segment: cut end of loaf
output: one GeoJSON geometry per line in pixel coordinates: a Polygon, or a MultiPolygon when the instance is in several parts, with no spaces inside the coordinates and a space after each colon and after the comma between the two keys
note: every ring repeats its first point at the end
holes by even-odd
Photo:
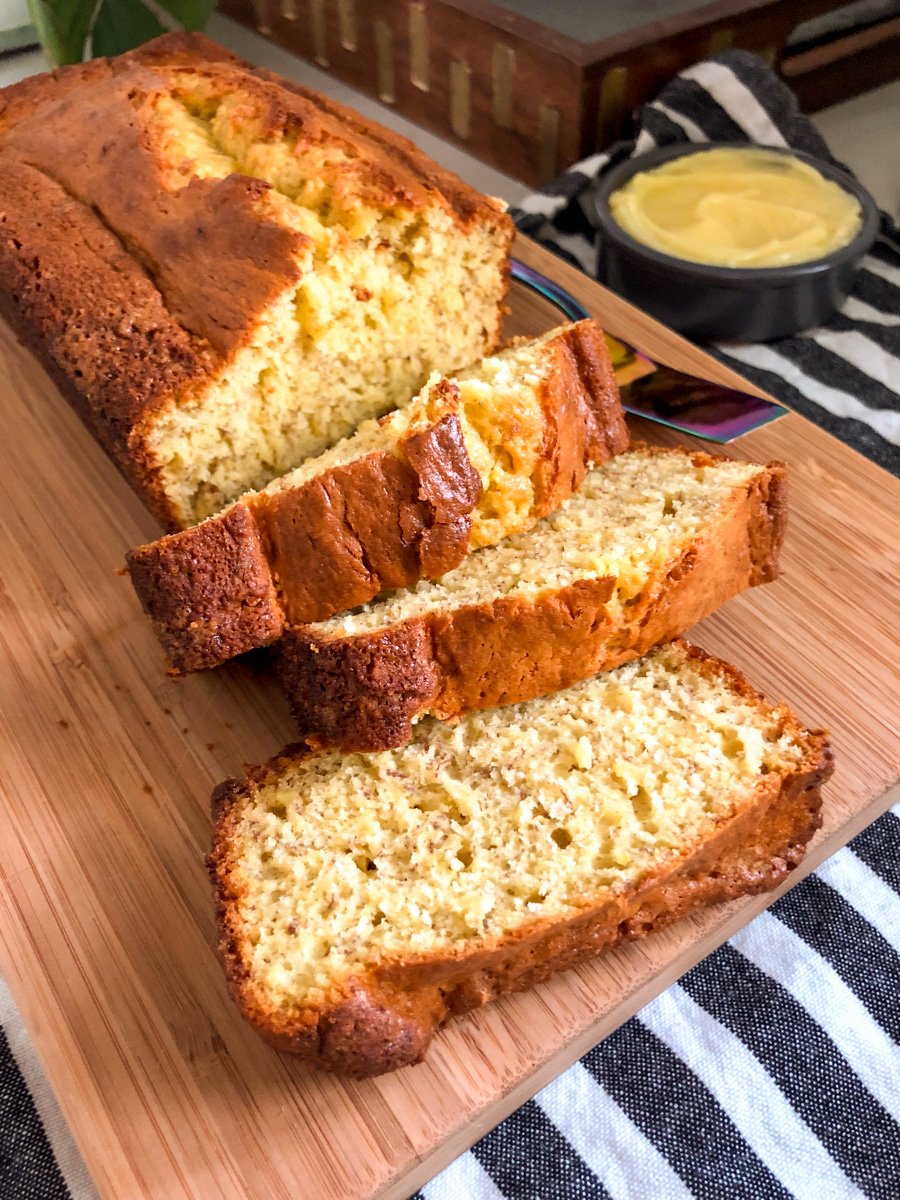
{"type": "Polygon", "coordinates": [[[186,522],[192,524],[346,436],[363,421],[405,402],[433,369],[455,369],[497,345],[509,238],[508,219],[484,203],[481,222],[463,224],[443,193],[403,190],[385,196],[363,147],[341,139],[339,125],[324,120],[310,133],[307,112],[272,128],[269,95],[254,80],[242,88],[230,80],[182,71],[174,76],[171,89],[157,96],[144,119],[165,165],[168,187],[174,191],[196,179],[223,178],[235,172],[266,182],[272,219],[302,234],[301,278],[255,320],[246,345],[202,393],[181,398],[157,423],[151,439],[170,496],[186,522]]]}
{"type": "MultiPolygon", "coordinates": [[[[617,924],[638,910],[644,890],[676,871],[749,811],[773,802],[787,783],[807,773],[815,787],[825,775],[824,738],[804,731],[786,708],[767,704],[731,669],[675,642],[638,661],[548,698],[466,717],[456,726],[423,721],[409,747],[377,754],[313,754],[280,760],[229,792],[220,812],[211,864],[217,887],[222,942],[232,986],[247,1016],[271,1034],[314,1024],[356,988],[396,987],[405,978],[453,979],[473,956],[507,950],[545,929],[604,913],[617,924]]],[[[815,825],[814,810],[774,867],[762,864],[743,889],[769,885],[798,859],[815,825]]]]}

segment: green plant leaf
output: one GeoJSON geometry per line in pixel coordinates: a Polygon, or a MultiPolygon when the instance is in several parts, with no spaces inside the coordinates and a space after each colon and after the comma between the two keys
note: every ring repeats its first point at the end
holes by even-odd
{"type": "Polygon", "coordinates": [[[28,0],[29,14],[47,58],[53,66],[81,61],[84,44],[96,0],[28,0]]]}
{"type": "Polygon", "coordinates": [[[200,30],[205,26],[214,5],[214,0],[28,0],[30,15],[46,55],[54,66],[78,62],[84,58],[119,54],[135,47],[165,32],[179,29],[200,30]]]}

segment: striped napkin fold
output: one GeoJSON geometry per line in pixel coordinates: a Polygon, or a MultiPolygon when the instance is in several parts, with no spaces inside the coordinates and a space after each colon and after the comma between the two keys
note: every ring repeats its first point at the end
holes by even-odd
{"type": "MultiPolygon", "coordinates": [[[[430,1200],[786,1200],[900,1199],[900,810],[899,805],[479,1142],[415,1195],[430,1200]]],[[[879,241],[864,261],[850,299],[827,326],[767,345],[722,345],[710,348],[744,374],[884,466],[900,474],[900,253],[896,228],[884,217],[879,241]]],[[[639,113],[637,139],[579,164],[525,202],[516,217],[521,228],[594,275],[597,235],[590,218],[592,185],[602,170],[625,157],[671,142],[740,140],[791,146],[828,158],[828,150],[790,93],[759,59],[734,50],[684,71],[639,113]]],[[[95,1194],[10,996],[0,979],[0,1200],[94,1200],[95,1194]]]]}

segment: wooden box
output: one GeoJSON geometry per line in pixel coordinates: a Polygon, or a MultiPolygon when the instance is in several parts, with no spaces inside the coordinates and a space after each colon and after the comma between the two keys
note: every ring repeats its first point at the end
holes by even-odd
{"type": "Polygon", "coordinates": [[[660,0],[652,6],[655,19],[649,19],[645,5],[572,0],[562,5],[516,0],[501,4],[485,0],[220,0],[220,10],[461,146],[508,174],[535,186],[627,132],[631,111],[654,95],[675,72],[731,45],[755,51],[780,68],[809,110],[861,92],[900,73],[900,16],[837,36],[808,39],[786,54],[786,42],[797,25],[837,7],[826,0],[725,0],[699,5],[689,0],[660,0]]]}

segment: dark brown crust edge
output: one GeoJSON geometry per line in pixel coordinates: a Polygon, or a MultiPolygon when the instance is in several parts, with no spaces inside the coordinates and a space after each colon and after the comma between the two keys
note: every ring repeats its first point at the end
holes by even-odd
{"type": "Polygon", "coordinates": [[[326,614],[364,602],[383,588],[406,586],[429,570],[441,574],[465,556],[472,510],[481,493],[481,483],[466,454],[458,418],[453,414],[402,443],[403,456],[378,452],[335,468],[297,487],[272,495],[259,494],[194,527],[128,552],[126,563],[135,591],[163,646],[172,672],[181,673],[210,667],[277,639],[293,613],[326,614]]]}
{"type": "MultiPolygon", "coordinates": [[[[481,483],[468,457],[458,417],[450,413],[433,426],[405,437],[396,455],[380,452],[335,468],[294,489],[249,498],[199,525],[130,551],[125,560],[135,589],[175,674],[208,668],[277,639],[286,625],[312,623],[371,600],[380,592],[414,585],[420,578],[436,579],[459,564],[468,554],[471,515],[481,495],[481,483]]],[[[545,432],[531,524],[557,507],[581,485],[589,463],[598,463],[627,448],[628,435],[603,332],[590,320],[563,328],[544,348],[552,361],[540,396],[545,432]]],[[[450,408],[457,388],[445,379],[440,385],[450,408]]]]}
{"type": "Polygon", "coordinates": [[[535,480],[535,498],[530,516],[532,523],[555,510],[580,488],[588,469],[604,462],[628,448],[630,439],[612,363],[604,334],[594,320],[583,320],[561,328],[547,347],[556,359],[542,386],[540,396],[545,425],[545,434],[542,461],[535,480]]]}
{"type": "MultiPolygon", "coordinates": [[[[680,635],[742,590],[776,578],[787,513],[787,475],[783,464],[771,463],[746,486],[737,488],[722,521],[689,546],[630,603],[626,623],[614,623],[607,606],[616,581],[610,578],[584,579],[557,591],[546,591],[533,602],[513,597],[412,618],[366,634],[326,638],[313,626],[286,629],[274,652],[279,675],[288,694],[301,737],[312,744],[351,750],[379,750],[403,745],[411,739],[413,719],[428,710],[451,720],[469,711],[533,699],[642,655],[654,645],[680,635]]],[[[700,451],[693,458],[698,465],[717,461],[700,451]]],[[[681,451],[648,450],[652,454],[685,453],[681,451]]]]}
{"type": "MultiPolygon", "coordinates": [[[[152,453],[146,443],[149,422],[175,392],[200,379],[207,369],[202,355],[166,309],[155,283],[94,211],[68,194],[60,184],[25,161],[14,161],[0,173],[0,314],[36,359],[163,528],[178,528],[175,512],[164,491],[152,453]]],[[[115,59],[96,59],[32,77],[0,90],[0,136],[46,102],[55,102],[130,66],[229,63],[241,67],[242,61],[201,34],[168,34],[115,59]]]]}
{"type": "Polygon", "coordinates": [[[0,312],[23,345],[36,357],[57,388],[159,522],[166,528],[177,528],[174,511],[164,491],[146,441],[148,419],[162,407],[172,390],[184,387],[202,375],[203,363],[187,335],[174,324],[154,284],[94,213],[68,195],[57,183],[23,162],[12,171],[0,170],[0,312]]]}
{"type": "MultiPolygon", "coordinates": [[[[394,964],[378,973],[353,979],[343,991],[315,1012],[273,1013],[257,992],[241,953],[243,933],[234,907],[241,894],[232,874],[237,854],[230,841],[243,799],[292,760],[283,756],[256,770],[248,782],[229,781],[215,790],[213,848],[207,862],[215,889],[220,954],[231,994],[245,1019],[275,1048],[301,1055],[313,1066],[358,1077],[376,1075],[421,1061],[436,1031],[450,1019],[509,992],[523,990],[621,943],[654,933],[697,909],[776,888],[803,859],[809,841],[821,824],[821,787],[833,771],[833,753],[824,730],[804,731],[784,708],[785,723],[805,744],[804,759],[796,770],[779,777],[761,776],[754,800],[674,868],[647,880],[640,888],[566,920],[539,922],[487,948],[453,957],[394,964]]],[[[736,693],[757,702],[763,700],[736,669],[689,646],[690,655],[723,675],[736,693]]]]}

